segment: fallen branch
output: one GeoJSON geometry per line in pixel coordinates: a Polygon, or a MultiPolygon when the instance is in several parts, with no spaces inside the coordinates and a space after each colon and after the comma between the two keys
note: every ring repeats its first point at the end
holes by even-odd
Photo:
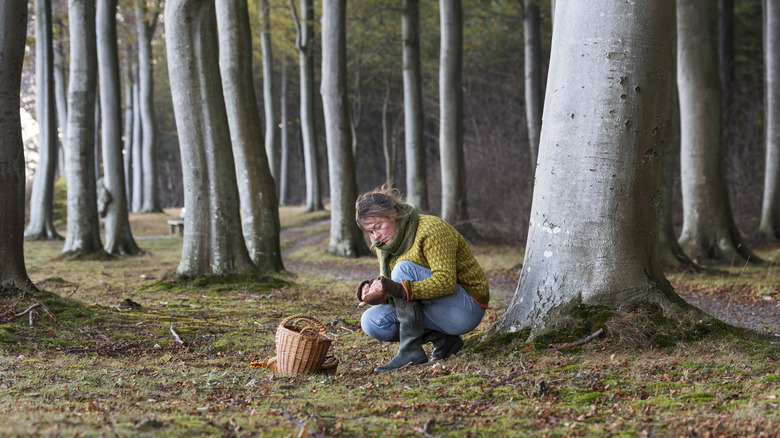
{"type": "Polygon", "coordinates": [[[34,304],[30,306],[26,309],[20,313],[15,315],[15,318],[19,318],[19,317],[23,316],[34,309],[35,308],[40,306],[41,305],[40,303],[36,301],[35,304],[34,304]]]}
{"type": "Polygon", "coordinates": [[[181,345],[185,345],[184,341],[183,341],[174,329],[174,325],[172,324],[171,323],[170,330],[170,331],[174,337],[175,341],[181,345]]]}
{"type": "Polygon", "coordinates": [[[568,343],[560,345],[556,345],[544,351],[558,351],[564,349],[570,348],[588,343],[592,341],[603,333],[603,329],[599,329],[594,333],[583,339],[572,343],[568,343]]]}
{"type": "Polygon", "coordinates": [[[292,415],[285,411],[281,414],[295,425],[301,429],[299,436],[308,436],[310,435],[314,437],[321,438],[324,436],[315,432],[309,431],[308,427],[304,424],[292,417],[292,415]]]}
{"type": "Polygon", "coordinates": [[[57,320],[53,313],[52,313],[48,307],[34,299],[33,300],[34,302],[40,305],[41,309],[42,310],[48,315],[50,320],[53,322],[57,322],[57,320]]]}

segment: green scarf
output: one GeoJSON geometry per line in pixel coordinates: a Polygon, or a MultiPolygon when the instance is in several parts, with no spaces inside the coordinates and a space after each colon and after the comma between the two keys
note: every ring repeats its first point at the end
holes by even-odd
{"type": "Polygon", "coordinates": [[[396,226],[396,231],[392,241],[386,244],[375,240],[372,246],[377,248],[379,252],[380,275],[389,278],[391,273],[389,266],[390,259],[402,255],[408,251],[413,245],[419,221],[418,211],[412,206],[407,204],[403,204],[400,214],[401,218],[397,219],[396,226]]]}

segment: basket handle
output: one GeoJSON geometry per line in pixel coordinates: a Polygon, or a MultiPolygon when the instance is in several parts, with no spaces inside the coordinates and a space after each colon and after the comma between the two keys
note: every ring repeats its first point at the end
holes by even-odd
{"type": "Polygon", "coordinates": [[[323,333],[327,332],[324,326],[317,318],[306,314],[294,314],[284,319],[280,324],[282,326],[288,325],[289,322],[292,321],[292,325],[294,325],[301,321],[306,322],[310,326],[315,326],[323,333]]]}
{"type": "Polygon", "coordinates": [[[300,331],[300,335],[303,337],[311,339],[319,339],[320,333],[318,329],[312,326],[307,326],[300,331]]]}

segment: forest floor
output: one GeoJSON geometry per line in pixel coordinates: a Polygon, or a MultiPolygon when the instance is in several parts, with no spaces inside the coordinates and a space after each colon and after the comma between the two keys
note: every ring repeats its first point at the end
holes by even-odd
{"type": "Polygon", "coordinates": [[[507,306],[519,278],[523,247],[475,241],[472,248],[488,274],[492,292],[491,309],[459,355],[446,361],[377,376],[370,371],[393,356],[398,344],[379,344],[361,333],[354,289],[358,282],[376,275],[376,258],[344,259],[328,255],[328,212],[307,214],[298,208],[281,208],[282,246],[286,273],[241,275],[181,281],[170,276],[180,259],[182,238],[168,235],[166,219],[178,217],[178,211],[131,216],[134,234],[145,256],[73,262],[59,256],[63,242],[25,242],[27,270],[41,292],[20,297],[0,294],[0,436],[19,436],[638,436],[780,436],[780,270],[775,259],[780,251],[776,246],[756,249],[768,264],[728,266],[702,272],[674,271],[667,274],[680,296],[719,319],[752,331],[731,328],[712,321],[676,321],[658,308],[615,317],[606,322],[591,315],[570,322],[558,336],[527,344],[523,334],[483,340],[483,336],[507,306]],[[300,312],[319,318],[332,342],[331,353],[341,361],[333,374],[278,376],[262,364],[275,355],[274,333],[283,318],[300,312]],[[584,338],[600,326],[607,333],[575,348],[555,349],[555,345],[584,338]]]}

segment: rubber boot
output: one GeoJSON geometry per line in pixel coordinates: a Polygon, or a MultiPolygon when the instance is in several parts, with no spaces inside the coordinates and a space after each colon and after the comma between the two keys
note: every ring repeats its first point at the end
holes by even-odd
{"type": "Polygon", "coordinates": [[[456,335],[450,335],[440,332],[432,330],[426,330],[423,339],[423,344],[430,342],[434,345],[434,350],[431,357],[430,362],[434,362],[445,359],[459,352],[464,344],[462,338],[456,335]]]}
{"type": "Polygon", "coordinates": [[[416,301],[407,301],[395,299],[395,307],[399,323],[399,335],[400,343],[399,350],[396,356],[386,365],[375,368],[374,373],[396,370],[409,364],[420,364],[428,362],[428,358],[422,346],[422,340],[424,332],[423,321],[423,314],[420,304],[416,301]]]}

